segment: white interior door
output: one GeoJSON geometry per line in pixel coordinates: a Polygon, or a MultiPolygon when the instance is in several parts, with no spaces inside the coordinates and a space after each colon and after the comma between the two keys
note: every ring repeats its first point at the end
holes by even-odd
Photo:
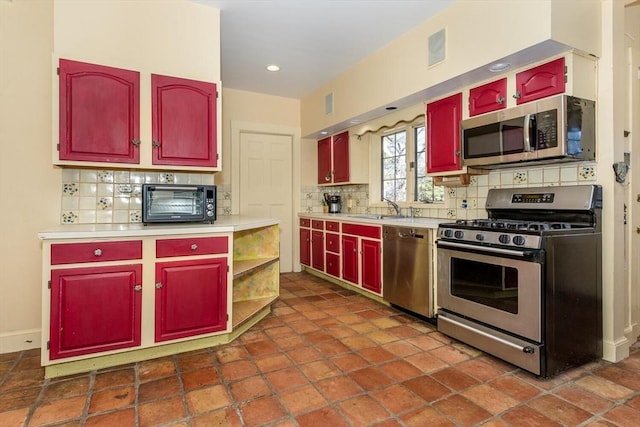
{"type": "Polygon", "coordinates": [[[280,219],[280,271],[285,272],[293,271],[293,162],[293,136],[287,135],[271,134],[245,131],[240,133],[240,214],[280,219]]]}

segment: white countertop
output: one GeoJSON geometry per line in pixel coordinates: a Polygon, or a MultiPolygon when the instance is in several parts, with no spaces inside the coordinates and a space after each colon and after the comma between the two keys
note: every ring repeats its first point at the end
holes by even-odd
{"type": "Polygon", "coordinates": [[[437,229],[440,224],[454,222],[451,220],[441,218],[423,217],[401,217],[385,216],[382,218],[375,218],[379,215],[371,214],[348,214],[310,213],[299,213],[298,216],[301,217],[314,219],[329,220],[358,223],[365,223],[381,225],[391,225],[405,227],[415,227],[437,229]]]}
{"type": "Polygon", "coordinates": [[[56,226],[39,232],[38,236],[40,240],[123,237],[134,237],[174,235],[233,232],[246,230],[279,224],[280,220],[271,218],[259,218],[240,215],[232,215],[228,216],[221,216],[212,224],[192,223],[170,224],[153,224],[145,225],[140,223],[122,224],[69,224],[56,226]]]}

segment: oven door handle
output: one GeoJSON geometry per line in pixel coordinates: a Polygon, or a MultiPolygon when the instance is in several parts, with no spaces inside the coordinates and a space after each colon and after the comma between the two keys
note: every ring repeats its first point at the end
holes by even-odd
{"type": "Polygon", "coordinates": [[[532,253],[531,251],[522,251],[499,248],[484,246],[470,245],[462,243],[448,242],[438,241],[437,244],[440,247],[445,247],[465,249],[483,252],[493,253],[503,255],[509,255],[516,256],[524,258],[527,257],[531,257],[532,253]]]}
{"type": "Polygon", "coordinates": [[[458,327],[498,342],[527,354],[535,353],[535,350],[533,346],[529,346],[523,347],[512,342],[503,339],[499,337],[459,322],[449,317],[444,316],[448,322],[453,324],[458,327]]]}

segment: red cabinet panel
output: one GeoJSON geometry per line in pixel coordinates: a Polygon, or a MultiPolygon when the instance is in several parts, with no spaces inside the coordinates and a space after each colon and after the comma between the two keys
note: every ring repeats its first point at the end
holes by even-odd
{"type": "Polygon", "coordinates": [[[332,253],[326,253],[326,273],[331,275],[335,277],[340,277],[340,256],[336,254],[332,253]]]}
{"type": "Polygon", "coordinates": [[[223,254],[228,252],[228,241],[227,237],[202,237],[200,238],[191,238],[165,239],[156,241],[156,257],[161,258],[166,257],[197,255],[214,254],[223,254]]]}
{"type": "Polygon", "coordinates": [[[300,229],[300,263],[307,266],[311,266],[311,231],[308,229],[300,229]]]}
{"type": "Polygon", "coordinates": [[[139,144],[140,132],[139,127],[140,77],[139,72],[68,60],[59,59],[59,159],[98,162],[139,163],[139,144]]]}
{"type": "Polygon", "coordinates": [[[545,97],[565,92],[565,62],[563,57],[555,60],[516,74],[516,96],[518,105],[545,97]]]}
{"type": "Polygon", "coordinates": [[[333,183],[343,183],[349,181],[349,137],[348,130],[340,134],[333,136],[333,143],[332,147],[333,153],[333,183]]]}
{"type": "Polygon", "coordinates": [[[223,258],[213,259],[168,262],[156,264],[155,338],[157,342],[226,330],[227,320],[227,259],[223,258]]]}
{"type": "Polygon", "coordinates": [[[469,115],[473,116],[484,113],[498,110],[506,108],[507,83],[507,79],[504,78],[499,80],[476,87],[470,89],[469,94],[469,115]]]}
{"type": "Polygon", "coordinates": [[[311,234],[311,263],[312,267],[321,271],[324,271],[324,234],[322,231],[318,231],[314,230],[311,234]]]}
{"type": "Polygon", "coordinates": [[[342,232],[348,234],[352,234],[360,236],[381,239],[381,226],[371,226],[358,224],[342,223],[342,232]]]}
{"type": "Polygon", "coordinates": [[[50,352],[50,360],[124,348],[140,345],[141,317],[141,291],[142,265],[131,265],[51,270],[50,352]]]}
{"type": "Polygon", "coordinates": [[[340,237],[338,234],[330,233],[326,233],[326,250],[329,252],[340,253],[340,237]]]}
{"type": "Polygon", "coordinates": [[[142,259],[142,241],[124,241],[120,242],[102,242],[51,244],[51,265],[78,263],[99,262],[123,260],[142,259]]]}
{"type": "Polygon", "coordinates": [[[318,184],[326,184],[332,182],[332,154],[331,137],[328,137],[318,141],[318,148],[317,152],[318,160],[317,180],[318,184]]]}
{"type": "Polygon", "coordinates": [[[301,218],[300,221],[300,227],[310,227],[310,219],[306,218],[301,218]]]}
{"type": "Polygon", "coordinates": [[[426,111],[427,141],[427,172],[431,173],[436,172],[451,171],[461,169],[460,126],[462,102],[462,94],[458,93],[443,99],[436,101],[427,104],[426,111]]]}
{"type": "Polygon", "coordinates": [[[318,220],[312,220],[311,222],[313,230],[314,229],[323,230],[324,228],[324,221],[318,220]]]}
{"type": "Polygon", "coordinates": [[[381,291],[381,245],[379,241],[374,241],[366,239],[362,239],[361,243],[362,281],[362,287],[379,294],[381,291]]]}
{"type": "Polygon", "coordinates": [[[154,165],[172,165],[210,167],[217,167],[217,86],[213,83],[156,75],[151,75],[152,92],[152,127],[153,149],[152,160],[154,165]]]}
{"type": "Polygon", "coordinates": [[[342,244],[342,278],[355,284],[359,284],[358,263],[358,238],[354,236],[345,236],[343,235],[341,240],[342,244]]]}
{"type": "Polygon", "coordinates": [[[327,231],[339,232],[340,227],[340,223],[339,222],[331,221],[326,221],[325,225],[327,231]]]}

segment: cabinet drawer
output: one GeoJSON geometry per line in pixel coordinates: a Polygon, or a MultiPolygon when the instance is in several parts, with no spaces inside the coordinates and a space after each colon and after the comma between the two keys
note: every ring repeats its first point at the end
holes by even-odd
{"type": "Polygon", "coordinates": [[[310,219],[306,218],[301,218],[300,221],[300,227],[310,227],[310,219]]]}
{"type": "Polygon", "coordinates": [[[315,229],[320,229],[320,230],[324,229],[324,221],[318,220],[312,220],[312,228],[315,229]]]}
{"type": "Polygon", "coordinates": [[[342,233],[378,239],[382,238],[381,237],[381,227],[375,226],[369,226],[357,224],[342,223],[342,233]]]}
{"type": "Polygon", "coordinates": [[[327,231],[339,232],[339,222],[331,221],[327,221],[325,225],[327,231]]]}
{"type": "Polygon", "coordinates": [[[100,262],[111,261],[142,259],[142,241],[114,241],[112,242],[67,243],[51,245],[51,265],[78,263],[100,262]]]}
{"type": "Polygon", "coordinates": [[[156,258],[196,255],[217,254],[223,254],[228,252],[228,237],[201,237],[199,238],[191,238],[165,239],[156,241],[156,258]]]}
{"type": "Polygon", "coordinates": [[[330,252],[333,252],[339,254],[340,252],[340,239],[338,234],[328,233],[326,235],[326,250],[330,252]]]}

